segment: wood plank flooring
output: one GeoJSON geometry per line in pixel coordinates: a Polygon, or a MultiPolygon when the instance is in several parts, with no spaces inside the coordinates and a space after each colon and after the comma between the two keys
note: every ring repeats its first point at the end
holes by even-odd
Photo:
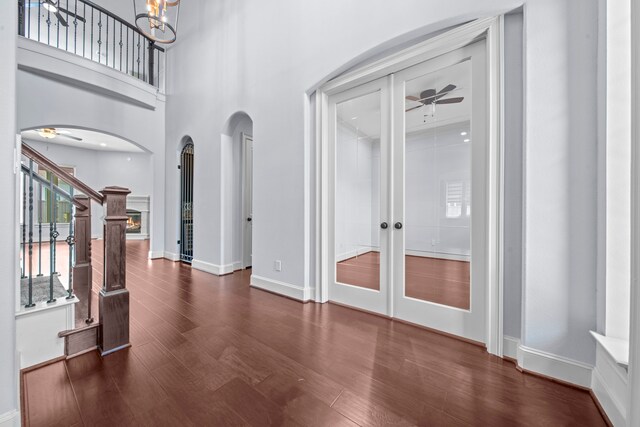
{"type": "MultiPolygon", "coordinates": [[[[405,260],[405,296],[467,310],[470,308],[470,262],[406,255],[405,260]]],[[[337,278],[338,282],[375,290],[380,290],[380,264],[378,252],[369,252],[337,263],[337,278]]]]}
{"type": "MultiPolygon", "coordinates": [[[[335,305],[304,304],[248,287],[250,270],[219,278],[167,260],[147,261],[147,242],[128,242],[127,281],[131,294],[131,348],[101,358],[96,351],[23,374],[25,424],[30,426],[131,425],[154,426],[256,426],[279,425],[301,426],[402,425],[457,426],[601,426],[605,424],[589,393],[516,371],[514,364],[487,354],[482,348],[418,328],[335,305]]],[[[94,245],[94,277],[101,272],[101,245],[94,245]]]]}

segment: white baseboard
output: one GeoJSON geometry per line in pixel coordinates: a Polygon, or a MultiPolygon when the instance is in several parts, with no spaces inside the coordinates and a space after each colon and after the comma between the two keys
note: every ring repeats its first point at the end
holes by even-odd
{"type": "Polygon", "coordinates": [[[126,239],[129,240],[149,240],[150,236],[147,234],[136,234],[128,233],[130,234],[126,234],[126,239]]]}
{"type": "Polygon", "coordinates": [[[171,261],[173,261],[175,262],[180,260],[180,258],[179,254],[174,253],[166,251],[164,251],[162,257],[171,261]]]}
{"type": "Polygon", "coordinates": [[[336,262],[339,262],[365,254],[369,252],[379,252],[378,248],[363,246],[353,250],[340,254],[336,255],[336,262]]]}
{"type": "Polygon", "coordinates": [[[148,254],[148,258],[151,259],[156,259],[163,258],[164,254],[164,252],[162,251],[149,251],[148,254]]]}
{"type": "Polygon", "coordinates": [[[316,291],[312,288],[305,288],[279,281],[254,275],[251,275],[250,284],[253,287],[269,291],[270,292],[281,295],[304,302],[311,300],[313,295],[316,291]]]}
{"type": "Polygon", "coordinates": [[[556,379],[585,388],[591,388],[593,367],[584,363],[528,347],[521,345],[519,339],[505,336],[503,342],[503,355],[516,360],[518,365],[521,369],[556,379]]]}
{"type": "Polygon", "coordinates": [[[236,271],[244,269],[241,261],[237,261],[232,264],[233,266],[233,271],[236,271]]]}
{"type": "Polygon", "coordinates": [[[443,253],[435,252],[419,251],[407,249],[405,251],[405,255],[420,257],[441,259],[470,262],[470,255],[457,254],[443,253]]]}
{"type": "Polygon", "coordinates": [[[596,366],[593,371],[591,388],[601,406],[614,426],[627,426],[626,419],[628,398],[629,394],[628,385],[628,376],[627,371],[618,365],[598,341],[596,352],[596,366]]]}
{"type": "Polygon", "coordinates": [[[222,265],[217,265],[196,259],[192,259],[192,268],[198,270],[202,271],[219,276],[231,273],[233,273],[233,264],[222,265]]]}
{"type": "Polygon", "coordinates": [[[18,427],[21,425],[20,412],[15,409],[0,415],[0,427],[18,427]]]}

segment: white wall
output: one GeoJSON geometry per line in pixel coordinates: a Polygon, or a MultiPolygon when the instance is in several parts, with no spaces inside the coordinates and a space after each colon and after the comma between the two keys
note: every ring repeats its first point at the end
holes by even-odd
{"type": "MultiPolygon", "coordinates": [[[[24,140],[27,144],[61,166],[75,167],[75,176],[94,189],[98,191],[107,186],[119,186],[131,189],[131,195],[150,195],[153,188],[152,159],[149,153],[114,152],[90,150],[30,140],[24,140]]],[[[102,206],[92,202],[92,237],[101,238],[103,234],[103,227],[102,218],[104,214],[102,206]]]]}
{"type": "Polygon", "coordinates": [[[5,206],[0,211],[0,221],[5,235],[0,244],[0,269],[3,273],[4,277],[0,286],[2,293],[0,300],[0,368],[0,418],[9,425],[20,425],[19,416],[15,416],[19,406],[17,384],[15,317],[16,294],[18,273],[17,264],[17,223],[15,193],[14,155],[16,128],[16,89],[14,84],[16,73],[17,7],[5,7],[0,15],[0,51],[2,55],[0,66],[0,104],[0,198],[5,206]]]}
{"type": "MultiPolygon", "coordinates": [[[[165,151],[164,124],[165,104],[162,98],[156,100],[154,109],[143,107],[118,98],[94,92],[91,87],[83,87],[79,84],[65,83],[20,69],[17,78],[18,102],[18,128],[22,130],[40,127],[47,125],[62,127],[78,127],[116,135],[137,145],[151,153],[149,163],[140,164],[146,174],[151,177],[151,187],[139,189],[151,195],[151,217],[150,221],[151,251],[152,256],[162,256],[164,249],[164,233],[165,151]]],[[[124,156],[114,155],[105,157],[99,168],[110,181],[97,182],[98,185],[113,185],[131,183],[136,179],[135,172],[124,156]]],[[[134,79],[123,75],[124,79],[134,79]]]]}
{"type": "Polygon", "coordinates": [[[607,130],[606,141],[606,298],[606,311],[605,332],[607,336],[629,340],[631,264],[630,256],[631,244],[630,238],[631,232],[631,93],[631,33],[630,4],[629,0],[608,0],[606,13],[607,27],[607,58],[606,83],[607,101],[606,126],[607,130]]]}
{"type": "MultiPolygon", "coordinates": [[[[231,113],[244,110],[253,118],[255,139],[254,202],[254,275],[299,286],[315,285],[310,268],[313,240],[305,219],[305,182],[305,166],[314,162],[304,156],[314,152],[305,129],[305,92],[330,76],[392,46],[472,18],[493,15],[521,6],[520,0],[498,0],[490,3],[469,1],[409,0],[399,6],[382,0],[345,2],[335,0],[315,3],[280,0],[277,4],[255,0],[235,0],[184,2],[181,11],[182,26],[178,42],[170,49],[166,139],[175,147],[184,135],[192,136],[198,149],[196,159],[195,252],[206,262],[221,264],[221,179],[219,173],[223,160],[218,136],[231,113]],[[273,260],[282,260],[282,272],[273,271],[273,260]]],[[[586,362],[593,362],[594,345],[587,333],[595,323],[595,171],[597,26],[595,0],[528,0],[525,5],[526,146],[525,257],[523,320],[523,342],[528,346],[586,362]]],[[[177,192],[168,188],[167,209],[174,209],[177,192]]],[[[166,241],[177,241],[175,229],[166,241]]],[[[170,161],[168,171],[176,167],[170,161]]]]}
{"type": "Polygon", "coordinates": [[[505,62],[505,92],[509,94],[505,101],[505,155],[504,207],[506,214],[504,218],[504,318],[504,334],[514,338],[521,338],[522,297],[523,215],[523,122],[524,114],[523,49],[523,13],[516,13],[505,16],[505,35],[504,40],[505,62]]]}
{"type": "Polygon", "coordinates": [[[463,204],[461,217],[457,218],[446,218],[445,197],[447,183],[461,182],[465,188],[484,184],[471,182],[471,142],[463,142],[465,138],[460,135],[462,129],[469,131],[468,122],[463,124],[434,128],[420,134],[408,135],[406,140],[405,181],[406,190],[405,197],[405,228],[406,250],[415,255],[453,255],[464,259],[470,255],[471,217],[467,216],[466,207],[470,200],[463,204]]]}
{"type": "Polygon", "coordinates": [[[526,346],[592,364],[595,357],[595,345],[588,332],[596,326],[596,265],[597,243],[596,235],[597,127],[597,2],[573,0],[537,0],[527,2],[525,10],[525,160],[524,257],[522,342],[526,346]]]}
{"type": "Polygon", "coordinates": [[[379,193],[380,184],[379,179],[380,145],[378,140],[374,140],[352,128],[339,123],[337,132],[336,151],[336,191],[335,214],[335,246],[336,262],[378,249],[379,219],[379,201],[374,195],[379,193]]]}

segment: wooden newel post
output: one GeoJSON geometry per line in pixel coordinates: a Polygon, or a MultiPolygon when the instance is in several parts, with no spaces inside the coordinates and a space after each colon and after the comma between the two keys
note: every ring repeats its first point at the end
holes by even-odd
{"type": "Polygon", "coordinates": [[[91,305],[92,297],[92,276],[91,253],[91,199],[85,195],[78,195],[74,199],[84,207],[84,209],[76,209],[74,230],[75,240],[75,265],[73,268],[73,273],[74,291],[76,295],[80,295],[80,304],[83,306],[76,308],[82,313],[87,313],[87,317],[84,321],[89,324],[93,322],[91,305]]]}
{"type": "Polygon", "coordinates": [[[105,355],[130,346],[129,339],[129,293],[126,287],[126,197],[130,192],[127,188],[115,187],[106,187],[100,192],[104,195],[103,205],[106,211],[104,221],[104,263],[103,286],[99,296],[99,314],[101,329],[99,341],[101,353],[105,355]]]}

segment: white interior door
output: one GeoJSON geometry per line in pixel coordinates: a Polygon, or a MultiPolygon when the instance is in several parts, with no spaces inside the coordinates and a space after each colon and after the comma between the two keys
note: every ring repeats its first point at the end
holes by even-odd
{"type": "Polygon", "coordinates": [[[395,317],[479,342],[485,342],[487,225],[488,208],[486,190],[488,186],[487,161],[487,98],[485,42],[481,41],[397,73],[394,79],[393,192],[393,246],[392,250],[394,311],[395,317]]]}
{"type": "Polygon", "coordinates": [[[329,218],[328,231],[331,242],[328,249],[329,269],[329,300],[382,314],[390,315],[390,296],[388,288],[389,213],[388,182],[390,115],[389,78],[386,77],[329,97],[328,101],[329,157],[328,185],[329,191],[329,218]]]}
{"type": "Polygon", "coordinates": [[[252,266],[252,235],[253,215],[252,211],[253,191],[253,137],[243,133],[242,138],[242,144],[244,156],[244,163],[243,167],[244,171],[244,182],[243,219],[244,223],[243,242],[243,268],[247,268],[252,266]]]}

